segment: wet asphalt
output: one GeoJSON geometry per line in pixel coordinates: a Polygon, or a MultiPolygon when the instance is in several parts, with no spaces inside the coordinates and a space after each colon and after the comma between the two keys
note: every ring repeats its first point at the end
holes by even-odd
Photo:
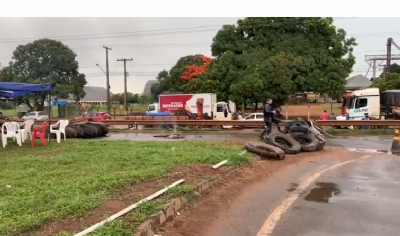
{"type": "MultiPolygon", "coordinates": [[[[353,152],[348,153],[358,160],[324,173],[306,188],[297,200],[289,207],[275,227],[272,236],[334,236],[338,235],[347,236],[393,236],[400,236],[400,227],[399,223],[400,213],[400,156],[373,153],[371,158],[359,158],[369,153],[353,152]]],[[[246,194],[238,196],[228,213],[219,216],[203,235],[208,236],[256,236],[261,227],[271,213],[290,193],[288,189],[297,179],[305,175],[309,175],[338,162],[337,157],[321,152],[324,158],[317,163],[310,162],[288,167],[288,171],[277,173],[269,180],[261,180],[245,189],[246,194]]],[[[334,138],[327,138],[327,146],[332,147],[389,150],[394,136],[338,136],[334,138]]],[[[111,133],[109,139],[121,139],[137,141],[224,140],[252,140],[257,139],[256,134],[231,135],[189,134],[183,134],[185,138],[172,140],[164,138],[155,138],[153,133],[111,133]]]]}
{"type": "Polygon", "coordinates": [[[391,155],[382,155],[384,154],[365,159],[361,159],[325,173],[306,189],[299,199],[297,199],[281,218],[271,236],[334,236],[338,235],[347,236],[398,236],[400,229],[399,221],[400,213],[400,157],[391,155]]]}
{"type": "MultiPolygon", "coordinates": [[[[203,140],[208,141],[225,140],[229,141],[242,140],[249,140],[253,141],[257,139],[258,133],[250,134],[219,134],[193,133],[187,134],[180,132],[185,137],[182,139],[174,139],[158,138],[154,137],[157,133],[110,133],[109,137],[105,137],[101,139],[120,140],[143,141],[172,141],[195,140],[203,140]]],[[[333,138],[326,138],[327,141],[326,146],[329,147],[350,148],[373,149],[386,150],[390,149],[392,142],[393,136],[383,135],[385,136],[337,136],[333,138]]]]}

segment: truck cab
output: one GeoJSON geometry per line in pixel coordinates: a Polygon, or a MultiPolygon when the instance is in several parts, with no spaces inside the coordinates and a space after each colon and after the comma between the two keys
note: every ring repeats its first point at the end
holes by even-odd
{"type": "Polygon", "coordinates": [[[380,96],[378,88],[370,88],[366,89],[358,90],[352,92],[350,96],[350,100],[347,106],[346,116],[347,120],[362,120],[367,115],[372,118],[380,119],[380,96]]]}
{"type": "MultiPolygon", "coordinates": [[[[227,102],[229,103],[223,102],[217,102],[213,104],[212,111],[212,119],[215,120],[232,120],[233,113],[237,112],[236,111],[236,106],[234,105],[236,104],[231,101],[227,102]]],[[[151,104],[147,107],[146,114],[149,115],[159,113],[161,112],[159,103],[155,103],[151,104]]]]}
{"type": "Polygon", "coordinates": [[[147,107],[146,114],[157,113],[161,112],[160,111],[160,108],[159,103],[154,103],[152,104],[151,104],[147,107]]]}

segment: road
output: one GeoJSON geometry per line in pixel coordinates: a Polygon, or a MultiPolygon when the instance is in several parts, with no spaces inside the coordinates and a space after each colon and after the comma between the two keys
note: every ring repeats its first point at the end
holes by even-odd
{"type": "MultiPolygon", "coordinates": [[[[334,138],[327,138],[327,143],[326,145],[331,147],[350,148],[375,149],[384,150],[390,149],[393,136],[382,135],[380,136],[337,136],[334,138]]],[[[218,140],[225,140],[229,141],[238,140],[258,140],[258,132],[232,133],[227,133],[223,134],[217,133],[211,134],[211,130],[206,132],[179,132],[186,138],[173,140],[171,141],[196,140],[203,140],[207,141],[218,140]]],[[[152,132],[146,133],[117,133],[119,132],[110,133],[109,137],[100,138],[96,140],[108,139],[140,141],[170,141],[172,139],[158,138],[154,137],[154,135],[166,133],[160,130],[159,133],[152,132]]]]}
{"type": "Polygon", "coordinates": [[[262,236],[266,235],[279,236],[328,236],[339,235],[350,236],[357,235],[370,236],[387,235],[399,235],[400,226],[397,222],[400,215],[400,171],[400,160],[398,156],[374,153],[351,152],[345,149],[336,149],[318,153],[310,153],[297,158],[290,157],[285,165],[281,162],[259,161],[249,169],[245,169],[223,184],[212,190],[210,194],[183,212],[160,233],[164,236],[189,236],[193,235],[216,236],[262,236]]]}

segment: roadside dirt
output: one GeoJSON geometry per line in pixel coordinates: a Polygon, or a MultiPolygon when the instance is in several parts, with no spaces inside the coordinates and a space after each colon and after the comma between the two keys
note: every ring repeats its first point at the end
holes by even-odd
{"type": "MultiPolygon", "coordinates": [[[[343,161],[353,159],[348,155],[346,155],[347,151],[334,148],[328,148],[322,152],[305,153],[301,153],[297,155],[290,155],[283,161],[277,161],[261,159],[255,160],[252,165],[242,168],[227,179],[220,183],[214,186],[208,194],[202,196],[202,199],[188,206],[177,215],[173,221],[168,223],[157,233],[164,236],[197,236],[204,235],[205,230],[212,224],[212,222],[220,216],[227,214],[232,204],[239,195],[246,194],[243,190],[247,186],[258,181],[262,178],[269,178],[277,171],[284,171],[288,166],[298,165],[303,162],[318,162],[321,158],[325,158],[330,155],[335,157],[343,161]]],[[[287,191],[293,191],[294,186],[290,186],[287,191]]]]}
{"type": "Polygon", "coordinates": [[[134,203],[144,198],[153,194],[164,187],[184,177],[186,184],[194,186],[204,180],[222,173],[228,167],[224,166],[216,170],[209,164],[193,164],[189,165],[179,166],[174,168],[169,171],[171,177],[135,184],[113,192],[109,198],[102,202],[100,206],[96,208],[79,215],[72,215],[49,223],[35,231],[22,234],[28,236],[47,236],[55,233],[62,232],[73,233],[77,231],[90,226],[104,219],[106,215],[112,215],[134,203]]]}

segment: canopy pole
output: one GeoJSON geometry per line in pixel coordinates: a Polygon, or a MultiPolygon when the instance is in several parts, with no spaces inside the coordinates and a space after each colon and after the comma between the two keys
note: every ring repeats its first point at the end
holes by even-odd
{"type": "Polygon", "coordinates": [[[48,112],[49,115],[48,128],[47,130],[48,134],[48,143],[50,143],[50,128],[52,117],[52,109],[50,108],[52,108],[51,104],[52,106],[51,95],[51,90],[48,95],[49,106],[47,107],[49,107],[48,110],[49,114],[48,112]]]}

